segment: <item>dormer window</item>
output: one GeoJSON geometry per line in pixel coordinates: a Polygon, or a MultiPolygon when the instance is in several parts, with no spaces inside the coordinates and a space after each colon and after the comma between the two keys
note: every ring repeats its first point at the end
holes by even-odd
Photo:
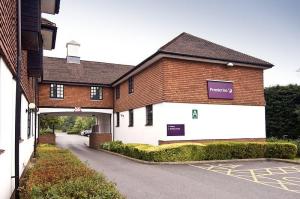
{"type": "Polygon", "coordinates": [[[64,97],[64,86],[60,84],[51,84],[50,89],[50,97],[52,98],[56,98],[63,99],[64,97]]]}
{"type": "Polygon", "coordinates": [[[102,100],[103,98],[103,88],[98,86],[92,86],[91,89],[91,99],[94,100],[102,100]]]}

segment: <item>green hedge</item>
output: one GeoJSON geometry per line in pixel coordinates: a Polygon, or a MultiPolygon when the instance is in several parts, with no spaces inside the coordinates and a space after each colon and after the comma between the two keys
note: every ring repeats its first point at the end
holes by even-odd
{"type": "Polygon", "coordinates": [[[251,158],[279,158],[290,159],[295,158],[297,151],[297,146],[293,144],[289,143],[247,143],[229,142],[202,144],[190,143],[170,144],[158,146],[155,146],[143,144],[124,144],[118,141],[101,144],[100,148],[122,154],[131,157],[143,160],[156,162],[189,161],[212,160],[240,159],[251,158]]]}
{"type": "Polygon", "coordinates": [[[273,142],[282,143],[291,143],[296,145],[297,147],[297,156],[300,157],[300,139],[293,139],[295,140],[291,139],[280,139],[273,137],[270,138],[266,140],[269,142],[273,142]]]}
{"type": "Polygon", "coordinates": [[[115,185],[112,183],[107,181],[104,176],[89,168],[70,152],[51,145],[42,145],[38,147],[38,157],[32,168],[27,171],[22,181],[21,186],[22,187],[21,194],[22,198],[27,199],[39,199],[78,198],[87,199],[91,198],[104,199],[112,199],[110,198],[119,199],[124,198],[117,190],[115,185]]]}
{"type": "Polygon", "coordinates": [[[80,134],[80,130],[74,129],[70,129],[72,130],[68,130],[67,133],[68,134],[76,134],[76,135],[80,134]]]}

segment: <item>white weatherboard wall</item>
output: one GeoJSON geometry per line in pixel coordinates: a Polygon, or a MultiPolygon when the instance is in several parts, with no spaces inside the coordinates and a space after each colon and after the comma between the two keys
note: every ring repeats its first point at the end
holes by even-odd
{"type": "MultiPolygon", "coordinates": [[[[0,58],[0,149],[5,150],[4,153],[0,154],[0,198],[9,199],[14,190],[14,179],[10,177],[15,175],[14,169],[14,165],[15,157],[14,151],[15,143],[14,145],[15,133],[15,111],[16,83],[12,75],[4,61],[0,58]]],[[[23,140],[20,144],[20,176],[28,162],[33,151],[34,137],[27,139],[27,119],[28,119],[26,111],[28,103],[24,95],[22,95],[21,102],[21,137],[23,140]]],[[[33,129],[34,129],[34,120],[33,125],[31,129],[33,129]]]]}
{"type": "Polygon", "coordinates": [[[161,103],[159,104],[153,105],[153,126],[149,127],[145,126],[146,120],[146,112],[145,107],[134,109],[134,127],[128,127],[128,119],[129,115],[127,111],[120,113],[120,127],[115,127],[115,140],[121,140],[126,143],[144,143],[158,145],[159,140],[167,141],[168,140],[194,140],[217,139],[257,138],[266,138],[265,127],[265,106],[252,106],[230,105],[202,104],[174,103],[161,103]],[[167,136],[167,124],[185,124],[185,136],[167,136]],[[192,110],[198,110],[198,119],[192,119],[192,110]]]}

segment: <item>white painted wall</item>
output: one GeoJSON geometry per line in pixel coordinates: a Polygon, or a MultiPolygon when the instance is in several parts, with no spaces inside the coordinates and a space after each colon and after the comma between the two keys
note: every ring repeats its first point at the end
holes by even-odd
{"type": "Polygon", "coordinates": [[[0,188],[0,198],[6,199],[10,197],[14,189],[14,180],[10,177],[14,175],[14,134],[15,130],[14,126],[15,112],[15,91],[16,85],[12,75],[9,70],[7,66],[0,56],[0,148],[5,150],[4,154],[0,154],[0,188]]]}
{"type": "MultiPolygon", "coordinates": [[[[16,83],[13,77],[4,61],[0,58],[0,148],[6,151],[0,155],[0,194],[0,199],[9,199],[14,189],[14,180],[10,177],[15,175],[14,168],[14,152],[15,116],[15,97],[16,83]]],[[[20,176],[28,162],[33,151],[34,139],[33,135],[29,140],[27,137],[27,115],[26,110],[28,106],[28,103],[24,95],[22,95],[21,104],[21,137],[23,140],[20,144],[20,176]]],[[[33,125],[32,129],[35,127],[33,125]]]]}
{"type": "Polygon", "coordinates": [[[251,106],[229,105],[201,104],[175,103],[161,103],[159,104],[153,105],[153,126],[149,127],[145,126],[146,120],[146,112],[145,107],[136,109],[134,109],[134,127],[128,127],[128,111],[120,113],[120,127],[115,127],[115,140],[121,140],[126,143],[146,143],[156,145],[158,144],[158,140],[189,140],[212,139],[224,139],[247,138],[266,138],[265,127],[265,106],[251,106]],[[167,124],[185,124],[185,136],[167,136],[167,124]],[[198,119],[192,119],[192,109],[198,109],[198,119]]]}
{"type": "Polygon", "coordinates": [[[100,125],[99,126],[99,133],[111,133],[111,114],[99,114],[96,118],[96,124],[100,125]]]}
{"type": "MultiPolygon", "coordinates": [[[[28,114],[26,110],[28,109],[28,106],[29,104],[24,95],[22,93],[21,102],[21,137],[22,141],[20,143],[20,172],[21,174],[27,165],[29,161],[34,149],[34,135],[32,130],[34,129],[34,125],[30,128],[31,130],[29,138],[27,134],[28,130],[28,114]]],[[[34,116],[33,114],[32,120],[34,120],[34,116]]],[[[31,125],[34,124],[31,120],[31,125]]]]}

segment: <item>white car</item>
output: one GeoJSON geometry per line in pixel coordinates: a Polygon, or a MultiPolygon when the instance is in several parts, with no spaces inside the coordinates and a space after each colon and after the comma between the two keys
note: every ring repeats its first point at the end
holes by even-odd
{"type": "Polygon", "coordinates": [[[83,136],[89,136],[92,132],[92,130],[83,130],[80,134],[83,136]]]}

